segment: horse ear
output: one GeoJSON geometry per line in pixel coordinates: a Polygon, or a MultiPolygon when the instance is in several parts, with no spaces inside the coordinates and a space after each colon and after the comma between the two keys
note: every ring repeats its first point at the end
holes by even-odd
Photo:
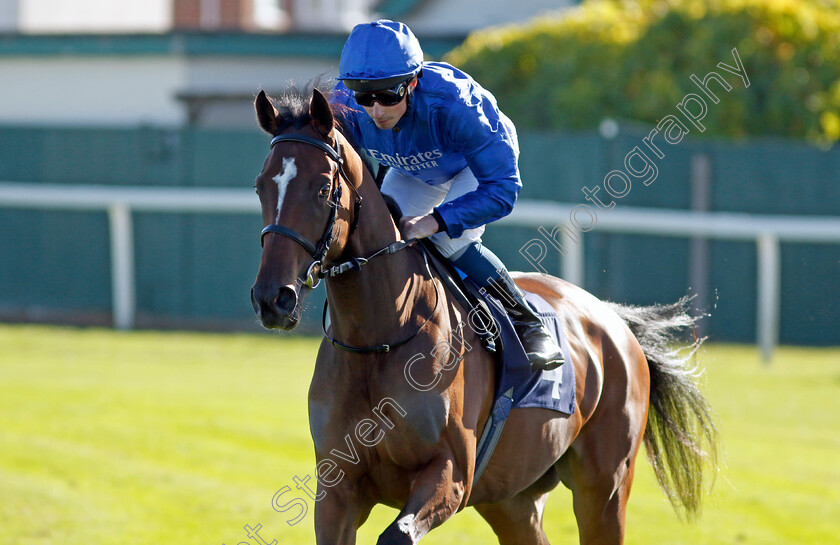
{"type": "Polygon", "coordinates": [[[314,88],[312,98],[310,102],[310,115],[313,121],[314,126],[322,136],[327,137],[333,129],[334,121],[334,117],[328,101],[324,95],[316,88],[314,88]]]}
{"type": "Polygon", "coordinates": [[[278,117],[278,113],[271,103],[265,92],[261,90],[255,101],[255,108],[258,121],[261,128],[268,133],[273,135],[279,125],[277,117],[278,117]]]}

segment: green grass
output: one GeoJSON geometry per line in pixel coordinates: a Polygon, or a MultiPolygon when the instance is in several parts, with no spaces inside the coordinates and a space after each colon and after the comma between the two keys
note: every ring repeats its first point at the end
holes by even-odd
{"type": "MultiPolygon", "coordinates": [[[[306,396],[318,340],[288,336],[138,332],[0,325],[0,544],[236,544],[248,541],[243,526],[262,524],[261,537],[284,545],[314,543],[311,509],[300,525],[285,524],[292,512],[276,513],[270,504],[275,491],[313,472],[313,455],[307,425],[306,396]]],[[[628,544],[815,544],[837,543],[840,529],[840,349],[781,348],[771,366],[762,366],[753,347],[711,345],[701,354],[706,392],[718,414],[727,458],[701,519],[695,524],[680,523],[654,482],[653,472],[643,459],[639,463],[627,520],[628,544]]],[[[427,537],[424,543],[495,543],[492,533],[472,510],[466,510],[427,537]]],[[[552,495],[546,515],[546,531],[555,544],[578,543],[569,492],[560,486],[552,495]]],[[[360,532],[359,544],[371,544],[396,513],[379,507],[360,532]]]]}

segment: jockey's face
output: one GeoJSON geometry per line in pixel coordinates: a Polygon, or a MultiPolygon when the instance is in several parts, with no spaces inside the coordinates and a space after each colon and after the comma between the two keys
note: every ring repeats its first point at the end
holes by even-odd
{"type": "MultiPolygon", "coordinates": [[[[365,95],[368,100],[373,100],[372,104],[368,106],[363,105],[363,108],[372,119],[379,129],[388,130],[392,129],[399,121],[406,112],[408,102],[407,97],[413,93],[418,81],[415,76],[407,84],[405,88],[405,94],[400,101],[392,105],[383,105],[381,101],[376,100],[376,92],[366,93],[361,93],[365,95]]],[[[386,94],[394,97],[394,91],[386,94]]],[[[358,102],[360,93],[355,94],[358,102]]],[[[401,86],[396,88],[400,90],[401,86]]]]}
{"type": "Polygon", "coordinates": [[[372,106],[363,106],[364,109],[374,122],[379,129],[390,130],[395,126],[405,113],[407,108],[407,101],[405,99],[392,106],[382,106],[378,101],[374,102],[372,106]]]}

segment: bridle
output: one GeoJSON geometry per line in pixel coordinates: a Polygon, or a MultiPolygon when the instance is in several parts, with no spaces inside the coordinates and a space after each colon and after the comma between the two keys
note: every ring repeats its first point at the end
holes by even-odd
{"type": "MultiPolygon", "coordinates": [[[[301,285],[311,290],[319,285],[322,278],[337,276],[351,270],[358,270],[372,259],[376,257],[395,253],[415,243],[417,239],[396,241],[366,257],[355,257],[331,267],[324,268],[323,263],[332,242],[334,227],[338,217],[342,192],[341,177],[345,180],[356,195],[354,202],[353,215],[348,236],[355,230],[361,208],[362,198],[344,170],[344,161],[341,155],[340,142],[337,138],[335,148],[325,141],[299,134],[274,135],[270,143],[270,150],[280,142],[299,142],[313,146],[325,152],[338,166],[332,182],[332,191],[329,202],[333,210],[325,230],[318,243],[314,244],[295,230],[278,224],[270,224],[261,229],[260,242],[264,247],[264,236],[269,233],[275,233],[287,237],[299,244],[311,255],[314,260],[307,270],[305,278],[301,280],[301,285]]],[[[322,322],[325,337],[333,346],[349,352],[358,353],[380,353],[387,352],[408,342],[415,337],[430,320],[438,308],[440,297],[430,269],[425,247],[422,252],[427,271],[435,286],[435,305],[430,314],[410,336],[398,342],[367,347],[356,347],[344,344],[327,335],[326,324],[327,303],[325,300],[322,322]]]]}
{"type": "Polygon", "coordinates": [[[342,193],[341,176],[345,179],[356,195],[354,203],[353,218],[350,228],[350,234],[354,231],[358,220],[362,199],[355,187],[350,182],[344,168],[344,161],[341,155],[340,144],[337,138],[335,149],[325,141],[299,134],[285,134],[272,137],[270,149],[281,142],[299,142],[313,146],[325,152],[327,156],[337,163],[338,167],[332,182],[332,191],[329,203],[333,210],[325,230],[318,242],[314,244],[305,237],[293,229],[277,224],[270,224],[263,228],[260,237],[261,246],[264,246],[264,236],[269,233],[276,233],[291,239],[307,250],[314,260],[308,269],[305,277],[302,281],[302,285],[310,289],[314,289],[325,275],[322,269],[323,263],[332,241],[334,228],[338,215],[342,193]]]}

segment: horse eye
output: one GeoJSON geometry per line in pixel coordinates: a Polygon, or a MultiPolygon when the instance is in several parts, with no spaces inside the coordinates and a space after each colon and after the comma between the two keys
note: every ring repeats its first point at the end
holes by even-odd
{"type": "Polygon", "coordinates": [[[325,184],[320,188],[319,193],[318,192],[319,197],[326,198],[329,194],[331,188],[331,184],[325,184]]]}

